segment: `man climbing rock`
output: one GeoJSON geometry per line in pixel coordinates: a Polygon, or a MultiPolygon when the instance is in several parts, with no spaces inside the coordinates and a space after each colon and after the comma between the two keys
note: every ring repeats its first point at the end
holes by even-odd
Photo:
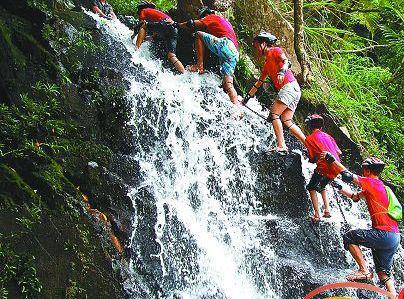
{"type": "Polygon", "coordinates": [[[172,63],[177,71],[181,73],[185,73],[185,69],[181,61],[176,56],[176,51],[178,35],[178,30],[176,27],[176,23],[172,20],[170,16],[156,9],[156,5],[151,2],[143,2],[138,3],[137,12],[140,22],[140,26],[136,42],[136,49],[139,49],[147,34],[154,35],[163,41],[167,55],[168,60],[172,63]]]}
{"type": "Polygon", "coordinates": [[[199,11],[199,20],[192,20],[179,24],[180,28],[187,28],[191,30],[196,31],[195,36],[195,44],[197,55],[197,64],[189,67],[190,71],[202,73],[204,72],[204,62],[205,46],[215,55],[219,58],[220,64],[220,71],[223,76],[223,89],[228,95],[232,103],[240,107],[238,96],[233,84],[233,79],[235,68],[239,58],[238,47],[239,47],[234,29],[228,20],[216,14],[215,11],[207,7],[202,7],[199,11]]]}
{"type": "MultiPolygon", "coordinates": [[[[346,170],[341,173],[343,182],[354,183],[363,189],[359,192],[355,192],[348,188],[337,184],[336,187],[340,190],[339,192],[357,202],[361,199],[365,199],[367,207],[369,211],[372,223],[372,229],[360,229],[352,230],[343,235],[344,246],[351,254],[360,268],[346,278],[350,281],[371,280],[373,275],[368,266],[361,250],[360,245],[371,249],[376,272],[377,272],[380,282],[391,293],[396,294],[393,280],[391,276],[394,255],[397,251],[400,243],[400,235],[397,221],[392,215],[389,210],[390,199],[388,193],[392,191],[385,186],[378,176],[382,171],[385,165],[380,159],[373,157],[369,157],[363,161],[362,166],[363,176],[359,176],[346,170]]],[[[333,155],[327,152],[323,152],[321,157],[325,159],[328,163],[343,167],[340,162],[336,161],[333,155]]]]}
{"type": "Polygon", "coordinates": [[[276,137],[277,143],[276,151],[280,153],[286,153],[287,149],[286,144],[284,139],[282,123],[286,126],[295,137],[304,144],[305,140],[305,136],[299,127],[293,121],[293,116],[301,96],[301,90],[291,70],[289,61],[281,48],[275,46],[277,39],[275,36],[267,32],[262,32],[255,36],[253,44],[259,55],[265,57],[265,62],[260,77],[243,99],[245,105],[251,97],[252,98],[268,76],[271,78],[278,92],[278,96],[272,105],[271,109],[270,120],[272,123],[276,137]]]}
{"type": "Polygon", "coordinates": [[[99,15],[99,16],[110,20],[112,19],[116,19],[116,16],[111,5],[104,0],[91,0],[91,10],[95,13],[99,15]]]}
{"type": "Polygon", "coordinates": [[[313,205],[314,213],[311,217],[313,222],[317,222],[321,220],[317,196],[317,192],[321,193],[324,205],[324,212],[323,217],[327,218],[331,218],[329,203],[325,187],[331,181],[336,178],[343,169],[334,164],[328,164],[325,160],[320,157],[321,153],[325,151],[332,153],[336,160],[340,161],[339,156],[341,152],[333,137],[322,131],[324,125],[324,121],[323,117],[317,114],[314,114],[307,117],[305,121],[311,132],[306,138],[305,144],[309,155],[309,162],[318,164],[313,174],[309,183],[306,188],[309,192],[311,200],[313,205]]]}

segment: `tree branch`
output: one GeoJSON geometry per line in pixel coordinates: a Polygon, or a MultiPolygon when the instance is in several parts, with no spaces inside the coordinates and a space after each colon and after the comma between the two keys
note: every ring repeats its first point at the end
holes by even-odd
{"type": "Polygon", "coordinates": [[[310,72],[310,69],[308,61],[308,57],[304,47],[303,11],[303,0],[294,0],[294,47],[296,55],[301,67],[302,71],[302,80],[304,85],[308,80],[308,76],[310,72]]]}

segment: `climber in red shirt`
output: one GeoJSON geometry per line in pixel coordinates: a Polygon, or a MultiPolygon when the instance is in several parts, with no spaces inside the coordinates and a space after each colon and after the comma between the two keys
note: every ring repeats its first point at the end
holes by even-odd
{"type": "Polygon", "coordinates": [[[243,99],[245,105],[251,97],[252,98],[268,76],[271,78],[278,92],[278,96],[272,105],[271,110],[271,115],[270,120],[272,123],[276,137],[277,143],[276,151],[283,154],[287,152],[283,131],[282,122],[286,126],[295,137],[304,144],[305,136],[299,127],[293,121],[293,116],[301,96],[301,92],[300,87],[290,69],[290,65],[289,61],[281,48],[275,46],[277,39],[275,36],[267,32],[262,32],[254,37],[254,46],[258,52],[259,56],[265,56],[265,62],[260,77],[243,99]]]}
{"type": "Polygon", "coordinates": [[[338,162],[340,160],[339,156],[341,152],[333,137],[322,131],[324,124],[324,118],[317,114],[314,114],[307,117],[305,121],[312,133],[306,137],[305,143],[309,156],[309,161],[318,164],[313,174],[309,183],[306,188],[309,192],[311,200],[313,205],[314,213],[310,218],[315,222],[321,221],[318,203],[317,192],[321,193],[324,205],[324,212],[323,217],[327,218],[331,218],[329,203],[325,187],[330,182],[337,177],[344,168],[340,168],[335,164],[329,164],[323,159],[320,156],[323,151],[331,152],[338,162]]]}
{"type": "Polygon", "coordinates": [[[176,56],[176,51],[178,35],[178,30],[174,21],[166,14],[156,9],[155,3],[149,2],[143,2],[138,3],[137,10],[140,22],[140,26],[136,42],[136,49],[139,49],[145,38],[148,33],[159,37],[163,42],[167,52],[168,59],[174,66],[178,72],[183,73],[186,71],[181,61],[176,56]]]}
{"type": "MultiPolygon", "coordinates": [[[[352,230],[343,235],[344,246],[351,254],[360,268],[346,278],[351,281],[370,280],[374,277],[368,266],[361,250],[359,246],[363,246],[371,249],[376,270],[381,284],[386,286],[387,291],[391,293],[396,294],[394,283],[390,276],[393,263],[394,254],[397,252],[400,241],[400,235],[397,221],[388,213],[389,201],[386,188],[378,176],[382,171],[385,165],[380,159],[373,157],[369,157],[363,161],[362,166],[363,176],[358,176],[345,169],[341,174],[343,182],[354,183],[363,189],[359,192],[354,192],[350,188],[335,184],[342,194],[357,202],[361,199],[365,199],[368,210],[370,214],[372,225],[372,229],[360,229],[352,230]]],[[[320,156],[331,164],[335,164],[340,167],[344,167],[334,157],[331,153],[323,152],[320,156]]]]}
{"type": "Polygon", "coordinates": [[[207,7],[202,7],[199,11],[199,20],[192,20],[179,24],[180,28],[187,28],[191,30],[197,30],[195,35],[196,39],[195,43],[197,54],[197,64],[190,66],[189,70],[192,71],[202,73],[204,72],[204,60],[205,46],[214,54],[219,57],[220,65],[220,71],[223,76],[223,89],[228,95],[232,103],[239,107],[241,106],[238,100],[238,96],[233,84],[233,78],[236,65],[239,59],[238,44],[234,29],[228,20],[214,13],[216,12],[207,7]]]}

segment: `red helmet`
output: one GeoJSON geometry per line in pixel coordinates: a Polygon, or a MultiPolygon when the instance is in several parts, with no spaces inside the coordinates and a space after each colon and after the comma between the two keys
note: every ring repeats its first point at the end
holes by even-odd
{"type": "Polygon", "coordinates": [[[362,162],[362,166],[377,166],[384,167],[385,165],[385,164],[381,159],[374,157],[368,157],[362,162]]]}

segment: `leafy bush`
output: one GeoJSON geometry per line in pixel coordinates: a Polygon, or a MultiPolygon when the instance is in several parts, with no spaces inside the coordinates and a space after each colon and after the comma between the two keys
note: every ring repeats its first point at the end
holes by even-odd
{"type": "Polygon", "coordinates": [[[6,287],[9,282],[14,281],[20,288],[21,293],[24,298],[34,298],[38,296],[42,289],[42,286],[37,276],[37,271],[35,265],[35,257],[33,256],[21,255],[17,253],[8,245],[1,240],[0,241],[0,265],[2,265],[2,269],[0,272],[0,298],[7,298],[8,294],[6,287]]]}
{"type": "Polygon", "coordinates": [[[376,66],[369,59],[352,54],[336,56],[333,61],[328,62],[323,73],[328,81],[329,91],[327,92],[319,86],[305,92],[305,96],[319,102],[326,102],[331,111],[335,113],[348,128],[352,138],[361,146],[365,155],[373,155],[381,157],[389,163],[384,175],[388,178],[400,183],[404,183],[403,162],[404,135],[401,125],[404,117],[389,102],[398,103],[398,99],[394,97],[394,93],[387,86],[391,76],[389,69],[376,66]]]}
{"type": "MultiPolygon", "coordinates": [[[[141,2],[138,0],[109,0],[109,2],[113,7],[115,13],[126,15],[135,15],[136,13],[136,9],[138,2],[141,2]]],[[[161,11],[167,11],[170,9],[175,5],[176,5],[176,0],[155,0],[157,1],[153,1],[161,11]]]]}

